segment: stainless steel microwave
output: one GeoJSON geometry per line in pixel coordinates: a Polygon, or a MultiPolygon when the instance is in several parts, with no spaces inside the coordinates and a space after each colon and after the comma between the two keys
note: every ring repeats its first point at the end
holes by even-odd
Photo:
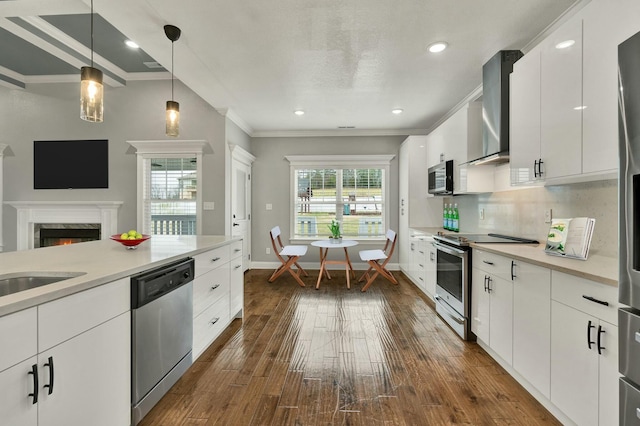
{"type": "Polygon", "coordinates": [[[454,183],[453,178],[453,160],[449,160],[428,168],[428,193],[438,195],[448,195],[453,194],[454,183]]]}

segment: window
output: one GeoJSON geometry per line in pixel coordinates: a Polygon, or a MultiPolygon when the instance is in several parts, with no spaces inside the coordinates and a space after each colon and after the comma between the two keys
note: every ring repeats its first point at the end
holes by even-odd
{"type": "Polygon", "coordinates": [[[197,213],[201,211],[202,161],[203,150],[206,145],[206,141],[129,141],[128,143],[136,148],[138,177],[137,179],[138,197],[137,209],[138,213],[137,228],[146,234],[193,235],[201,232],[201,216],[197,213]]]}
{"type": "Polygon", "coordinates": [[[343,236],[349,238],[358,238],[383,239],[386,232],[388,217],[388,198],[387,178],[389,171],[389,163],[393,156],[288,156],[291,166],[292,209],[291,234],[293,239],[325,237],[329,235],[328,225],[334,218],[340,222],[343,236]]]}
{"type": "Polygon", "coordinates": [[[197,159],[193,157],[183,157],[179,158],[144,158],[145,180],[143,195],[144,210],[143,227],[144,232],[154,235],[160,234],[183,235],[196,235],[197,189],[197,159]]]}

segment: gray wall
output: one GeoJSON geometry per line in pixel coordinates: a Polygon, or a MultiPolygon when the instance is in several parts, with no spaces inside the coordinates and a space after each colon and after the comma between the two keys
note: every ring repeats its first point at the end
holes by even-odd
{"type": "MultiPolygon", "coordinates": [[[[398,230],[398,155],[400,145],[406,136],[380,136],[378,137],[317,137],[295,138],[252,138],[250,152],[257,157],[253,165],[252,206],[252,262],[273,262],[277,260],[273,254],[267,255],[265,249],[271,246],[269,231],[273,226],[280,225],[284,238],[283,243],[288,244],[290,213],[290,164],[284,157],[288,155],[315,155],[338,154],[350,155],[365,154],[392,154],[396,156],[391,162],[390,167],[389,186],[390,190],[389,205],[390,219],[389,228],[398,230]],[[267,203],[273,204],[273,210],[267,211],[265,207],[267,203]]],[[[319,262],[319,255],[317,250],[311,246],[303,262],[319,262]]],[[[352,261],[359,260],[356,249],[349,253],[352,261]]]]}
{"type": "MultiPolygon", "coordinates": [[[[165,105],[170,93],[169,81],[131,82],[121,88],[105,87],[105,121],[101,123],[88,123],[79,119],[79,84],[47,84],[29,85],[26,90],[12,90],[0,87],[0,143],[8,143],[10,152],[4,157],[4,201],[48,201],[55,200],[92,201],[96,200],[123,201],[118,217],[118,228],[123,229],[136,228],[136,155],[126,140],[156,140],[169,139],[164,135],[165,105]],[[54,139],[102,139],[109,139],[109,188],[90,190],[33,190],[33,141],[54,139]]],[[[205,140],[212,146],[213,154],[205,153],[203,163],[203,201],[215,201],[216,206],[223,206],[225,194],[225,118],[194,93],[176,80],[175,99],[180,102],[181,118],[180,139],[205,140]]],[[[5,251],[16,250],[16,209],[5,205],[3,223],[5,251]]],[[[224,234],[225,209],[217,207],[214,211],[203,211],[203,232],[207,234],[224,234]]],[[[237,140],[241,131],[233,129],[237,140]]],[[[61,167],[73,167],[71,163],[61,167]]]]}

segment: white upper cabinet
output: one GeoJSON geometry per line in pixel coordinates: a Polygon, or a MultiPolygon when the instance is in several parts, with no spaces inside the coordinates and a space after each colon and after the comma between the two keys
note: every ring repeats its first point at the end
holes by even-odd
{"type": "Polygon", "coordinates": [[[542,177],[546,180],[558,177],[581,174],[582,168],[582,20],[573,18],[544,41],[541,52],[541,138],[542,177]]]}
{"type": "Polygon", "coordinates": [[[510,133],[511,181],[513,185],[543,180],[549,184],[554,184],[612,178],[616,176],[618,156],[617,91],[617,45],[640,30],[640,2],[636,0],[593,0],[515,64],[511,80],[511,126],[510,133]],[[536,139],[540,140],[538,160],[543,164],[535,163],[536,139]],[[571,46],[558,48],[560,43],[572,41],[571,46]],[[539,100],[535,99],[539,89],[539,100]],[[534,64],[539,58],[539,65],[534,64]]]}
{"type": "Polygon", "coordinates": [[[540,50],[538,46],[526,54],[514,64],[514,70],[510,76],[510,154],[511,184],[513,185],[529,183],[539,179],[538,170],[538,162],[541,158],[540,147],[540,116],[541,112],[540,85],[540,50]]]}
{"type": "Polygon", "coordinates": [[[618,111],[617,107],[618,91],[617,68],[617,48],[619,44],[640,30],[640,2],[636,0],[598,0],[591,3],[585,8],[583,24],[584,28],[583,71],[583,96],[585,109],[583,111],[583,147],[583,173],[606,172],[616,173],[618,165],[618,111]]]}

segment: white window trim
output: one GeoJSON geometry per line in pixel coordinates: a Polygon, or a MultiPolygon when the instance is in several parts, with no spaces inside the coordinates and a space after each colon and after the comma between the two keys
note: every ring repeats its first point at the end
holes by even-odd
{"type": "Polygon", "coordinates": [[[196,233],[201,235],[202,231],[202,158],[208,142],[204,140],[150,140],[146,141],[126,141],[136,149],[137,161],[137,229],[142,229],[143,223],[143,209],[144,161],[150,158],[181,158],[187,156],[195,156],[197,166],[196,175],[197,181],[196,188],[196,233]]]}
{"type": "MultiPolygon", "coordinates": [[[[378,168],[384,170],[384,181],[383,183],[385,196],[384,209],[385,225],[389,227],[390,210],[389,206],[390,186],[390,164],[395,155],[291,155],[284,158],[290,162],[290,206],[289,211],[290,227],[291,231],[295,229],[295,220],[293,212],[295,208],[296,199],[293,195],[297,188],[295,188],[295,174],[297,169],[305,168],[344,169],[369,169],[378,168]]],[[[376,241],[386,239],[385,234],[380,237],[374,238],[368,237],[360,238],[353,238],[357,241],[376,241]]],[[[305,238],[295,237],[293,231],[290,234],[290,240],[301,241],[311,241],[319,239],[317,238],[305,238]]]]}

